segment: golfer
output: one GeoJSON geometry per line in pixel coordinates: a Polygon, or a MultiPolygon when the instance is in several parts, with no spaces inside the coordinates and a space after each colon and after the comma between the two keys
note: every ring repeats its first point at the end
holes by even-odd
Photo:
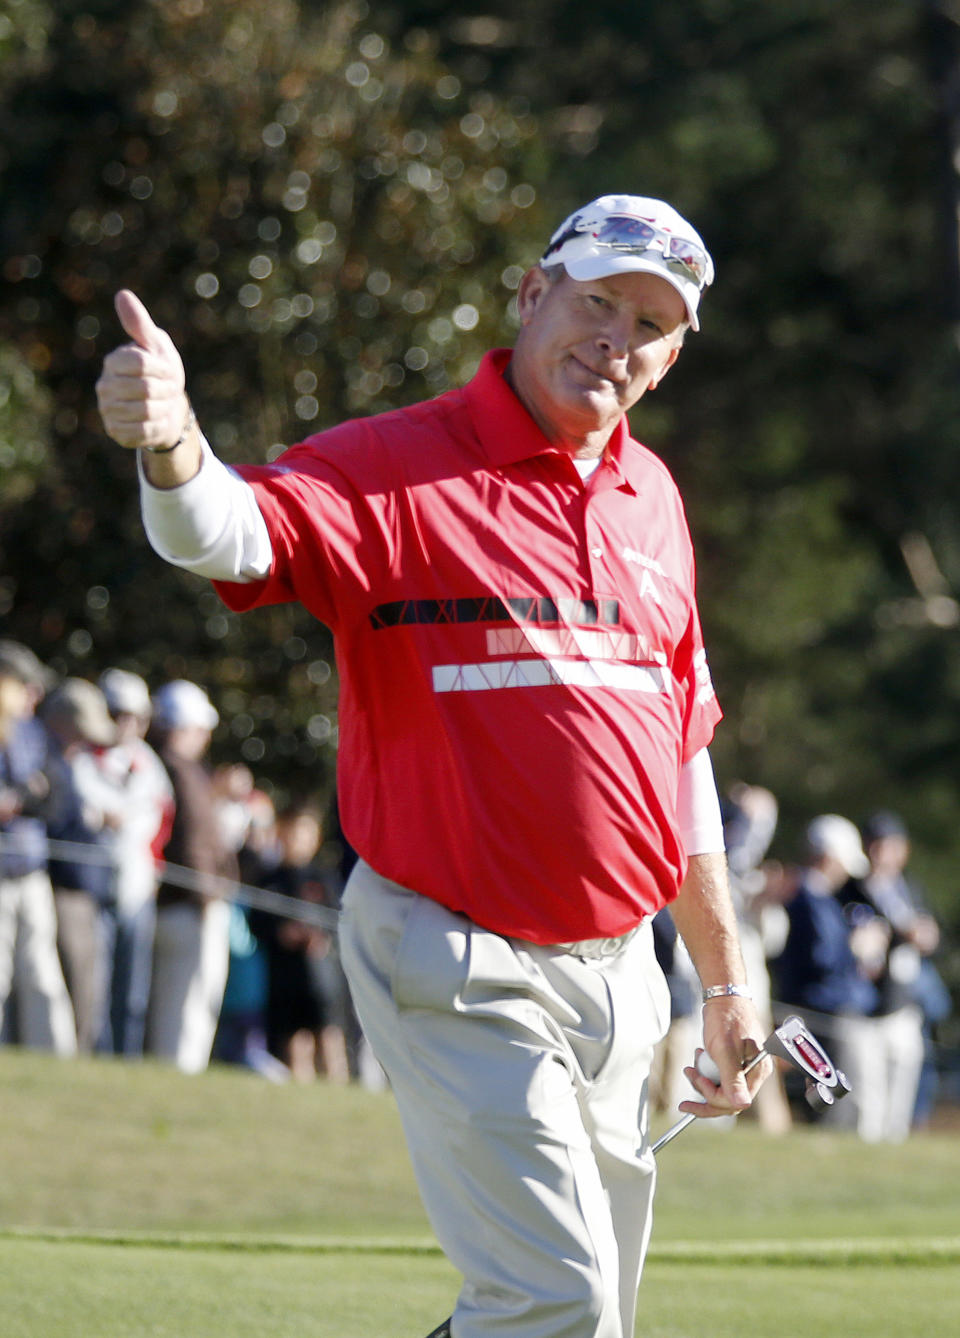
{"type": "Polygon", "coordinates": [[[361,857],[344,895],[340,944],[357,1011],[396,1095],[423,1200],[439,1240],[464,1280],[453,1316],[434,1332],[460,1338],[629,1338],[650,1226],[654,1173],[647,1128],[647,1081],[653,1049],[668,1027],[669,997],[652,949],[651,916],[669,903],[704,986],[704,1041],[722,1076],[719,1086],[689,1069],[700,1099],[680,1106],[709,1118],[745,1109],[766,1071],[738,1072],[764,1039],[746,984],[726,882],[719,807],[707,748],[720,714],[708,671],[695,599],[693,554],[679,494],[662,462],[631,437],[625,414],[673,368],[714,268],[698,233],[663,201],[605,195],[566,219],[518,288],[519,331],[513,350],[489,351],[469,384],[423,404],[340,425],[293,447],[272,464],[228,469],[214,457],[195,422],[177,349],[131,292],[117,295],[118,316],[131,342],[107,356],[97,393],[107,433],[139,454],[143,513],[150,542],[164,559],[211,578],[231,610],[295,600],[334,631],[341,684],[338,798],[345,835],[361,857]]]}

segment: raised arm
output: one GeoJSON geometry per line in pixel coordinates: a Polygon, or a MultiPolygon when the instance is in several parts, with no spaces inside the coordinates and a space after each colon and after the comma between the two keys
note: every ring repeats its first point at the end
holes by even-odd
{"type": "Polygon", "coordinates": [[[147,536],[155,551],[169,562],[209,578],[245,582],[266,576],[271,568],[272,546],[252,488],[214,457],[199,430],[187,396],[183,364],[171,337],[154,323],[144,304],[130,291],[120,291],[115,299],[118,318],[131,340],[107,356],[97,388],[99,410],[107,433],[124,448],[139,450],[142,513],[147,536]]]}
{"type": "Polygon", "coordinates": [[[115,304],[120,323],[132,340],[107,356],[96,389],[101,416],[107,433],[124,448],[141,450],[145,476],[155,487],[170,488],[183,484],[196,475],[201,465],[201,441],[186,391],[183,362],[170,336],[155,324],[143,303],[130,291],[123,290],[116,295],[115,304]]]}

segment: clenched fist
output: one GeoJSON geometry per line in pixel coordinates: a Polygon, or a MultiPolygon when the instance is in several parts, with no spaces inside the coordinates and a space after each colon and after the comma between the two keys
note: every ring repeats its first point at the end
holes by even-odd
{"type": "Polygon", "coordinates": [[[131,291],[123,290],[116,295],[115,306],[121,325],[133,341],[120,347],[106,357],[96,389],[100,414],[107,433],[122,446],[129,448],[161,449],[172,445],[182,438],[190,410],[186,394],[183,363],[170,336],[155,324],[143,303],[131,291]]]}

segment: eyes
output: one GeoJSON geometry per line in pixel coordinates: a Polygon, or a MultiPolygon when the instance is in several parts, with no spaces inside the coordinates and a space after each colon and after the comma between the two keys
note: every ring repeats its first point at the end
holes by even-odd
{"type": "MultiPolygon", "coordinates": [[[[587,293],[586,298],[586,304],[593,313],[606,315],[616,312],[616,306],[610,299],[600,293],[587,293]]],[[[664,336],[665,332],[658,318],[639,312],[636,317],[636,326],[639,331],[659,338],[664,336]]]]}

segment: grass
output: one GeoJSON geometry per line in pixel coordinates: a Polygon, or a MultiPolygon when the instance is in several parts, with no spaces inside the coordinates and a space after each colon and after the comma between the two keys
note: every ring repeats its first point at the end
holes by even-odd
{"type": "MultiPolygon", "coordinates": [[[[4,1338],[137,1338],[145,1336],[260,1338],[420,1338],[451,1309],[458,1279],[433,1242],[412,1181],[391,1097],[350,1088],[272,1086],[243,1072],[219,1069],[191,1079],[158,1065],[83,1059],[66,1063],[14,1050],[0,1050],[3,1128],[0,1144],[0,1311],[4,1338]]],[[[636,1333],[648,1338],[743,1338],[743,1334],[804,1338],[823,1322],[871,1338],[925,1338],[930,1331],[960,1331],[960,1212],[956,1200],[956,1142],[951,1134],[924,1135],[897,1149],[869,1147],[850,1137],[805,1128],[776,1141],[744,1123],[727,1133],[696,1126],[661,1153],[656,1225],[636,1333]]]]}
{"type": "Polygon", "coordinates": [[[45,1056],[0,1050],[0,1085],[5,1124],[0,1152],[0,1224],[141,1230],[303,1232],[343,1235],[424,1235],[428,1229],[406,1161],[401,1131],[390,1098],[352,1088],[273,1086],[244,1071],[221,1068],[191,1078],[153,1063],[132,1064],[105,1060],[54,1061],[45,1056]]]}
{"type": "Polygon", "coordinates": [[[6,1240],[0,1244],[0,1288],[3,1338],[208,1338],[344,1338],[403,1335],[419,1338],[450,1312],[458,1283],[454,1272],[439,1255],[418,1260],[412,1270],[410,1257],[399,1255],[377,1257],[264,1252],[243,1254],[215,1249],[176,1251],[146,1247],[6,1240]]]}
{"type": "MultiPolygon", "coordinates": [[[[3,1272],[3,1331],[6,1338],[222,1338],[306,1338],[420,1338],[450,1310],[457,1285],[452,1269],[439,1257],[410,1258],[266,1253],[238,1256],[228,1251],[177,1251],[65,1243],[52,1247],[29,1241],[7,1241],[0,1250],[3,1272]]],[[[960,1314],[953,1270],[917,1266],[897,1271],[874,1265],[822,1273],[815,1267],[766,1266],[760,1271],[722,1266],[679,1267],[655,1262],[649,1266],[642,1289],[637,1334],[647,1338],[734,1338],[836,1332],[872,1338],[927,1338],[930,1333],[956,1332],[960,1314]]]]}

